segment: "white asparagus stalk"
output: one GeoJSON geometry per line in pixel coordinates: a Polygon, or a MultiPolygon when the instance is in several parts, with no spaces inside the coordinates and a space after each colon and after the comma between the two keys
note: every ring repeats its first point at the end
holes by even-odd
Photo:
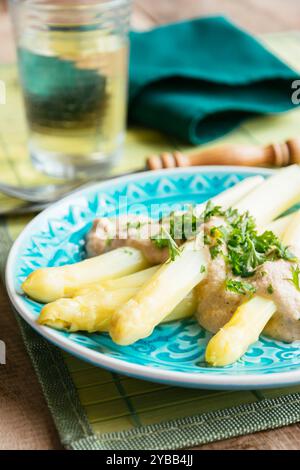
{"type": "Polygon", "coordinates": [[[33,299],[44,303],[51,302],[59,298],[72,296],[76,290],[90,284],[109,279],[120,277],[140,270],[146,268],[149,264],[146,259],[140,251],[133,248],[126,247],[119,248],[111,252],[70,265],[47,268],[41,268],[31,273],[22,285],[22,289],[27,295],[33,299]]]}
{"type": "Polygon", "coordinates": [[[279,218],[267,224],[264,228],[264,230],[269,230],[273,232],[278,238],[282,239],[284,233],[292,219],[294,215],[294,213],[287,215],[279,218]]]}
{"type": "Polygon", "coordinates": [[[248,349],[250,345],[257,341],[261,332],[276,310],[276,304],[271,300],[260,296],[256,296],[240,306],[223,328],[216,333],[209,342],[206,349],[205,359],[211,366],[225,366],[236,362],[248,349]]]}
{"type": "MultiPolygon", "coordinates": [[[[240,306],[226,325],[215,335],[211,339],[207,346],[206,353],[206,361],[213,366],[224,366],[235,362],[248,350],[249,346],[256,341],[266,325],[276,311],[276,304],[271,300],[261,296],[256,296],[251,299],[240,306]]],[[[283,231],[284,223],[280,228],[283,233],[281,238],[284,245],[300,246],[300,211],[296,212],[283,218],[288,223],[283,231]]],[[[272,230],[272,223],[270,227],[272,230]]]]}
{"type": "Polygon", "coordinates": [[[180,255],[176,257],[174,261],[165,263],[160,268],[151,278],[139,291],[136,296],[131,299],[121,308],[113,314],[109,331],[113,341],[124,346],[133,343],[139,339],[149,336],[152,332],[155,326],[163,320],[206,275],[208,260],[208,255],[206,251],[202,249],[202,234],[199,234],[195,241],[188,242],[184,244],[180,255]],[[201,247],[197,246],[201,243],[201,247]]]}
{"type": "Polygon", "coordinates": [[[79,296],[91,293],[96,289],[97,290],[102,289],[110,291],[122,289],[127,288],[135,288],[137,289],[143,285],[146,281],[150,279],[153,274],[158,270],[160,265],[157,265],[137,272],[132,274],[113,279],[106,280],[88,285],[75,290],[72,296],[73,297],[79,296]]]}
{"type": "Polygon", "coordinates": [[[183,299],[171,312],[171,313],[162,319],[161,323],[172,322],[170,321],[181,320],[193,316],[196,311],[197,307],[197,296],[194,288],[193,290],[189,292],[187,296],[183,298],[183,299]]]}
{"type": "Polygon", "coordinates": [[[103,287],[111,290],[123,288],[128,287],[132,287],[136,288],[140,287],[152,277],[159,268],[159,265],[140,271],[117,279],[112,279],[102,282],[103,287]]]}
{"type": "Polygon", "coordinates": [[[282,239],[283,244],[288,245],[296,246],[300,246],[300,211],[298,211],[287,217],[290,217],[290,222],[286,228],[283,234],[282,239]]]}
{"type": "Polygon", "coordinates": [[[128,288],[111,291],[107,291],[101,286],[94,288],[88,292],[73,298],[61,298],[44,306],[39,316],[38,323],[43,325],[47,325],[57,329],[63,329],[72,332],[80,330],[89,332],[102,331],[106,331],[113,311],[133,296],[138,290],[134,288],[128,288]]]}
{"type": "MultiPolygon", "coordinates": [[[[211,200],[214,205],[222,206],[223,209],[227,209],[250,193],[256,188],[260,186],[264,181],[263,177],[259,175],[247,178],[238,183],[232,187],[215,196],[211,200]]],[[[206,202],[199,204],[195,207],[195,214],[200,215],[205,208],[207,201],[206,202]]]]}
{"type": "Polygon", "coordinates": [[[269,222],[273,220],[290,207],[300,199],[300,165],[291,165],[291,166],[277,171],[274,175],[269,178],[234,205],[240,212],[249,211],[255,218],[258,226],[264,226],[269,222]]]}

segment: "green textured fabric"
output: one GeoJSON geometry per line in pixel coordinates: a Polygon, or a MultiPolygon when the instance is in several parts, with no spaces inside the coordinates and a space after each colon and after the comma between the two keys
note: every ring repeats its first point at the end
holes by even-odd
{"type": "Polygon", "coordinates": [[[215,441],[259,431],[269,428],[276,428],[285,424],[297,423],[300,419],[300,394],[296,393],[288,396],[240,406],[231,409],[227,409],[163,423],[159,425],[149,426],[128,432],[116,433],[107,436],[103,435],[100,440],[94,435],[72,443],[71,448],[79,450],[88,449],[119,450],[142,449],[154,449],[162,450],[188,446],[190,447],[215,441]]]}
{"type": "Polygon", "coordinates": [[[296,73],[271,53],[255,39],[222,17],[212,17],[173,24],[157,28],[148,32],[131,34],[130,78],[129,99],[129,115],[132,121],[157,129],[195,144],[204,143],[228,133],[247,118],[259,114],[283,112],[292,108],[291,95],[291,81],[298,77],[296,73]]]}

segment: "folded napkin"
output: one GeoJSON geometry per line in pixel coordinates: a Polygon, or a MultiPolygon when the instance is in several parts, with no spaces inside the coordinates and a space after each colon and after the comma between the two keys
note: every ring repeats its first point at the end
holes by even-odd
{"type": "Polygon", "coordinates": [[[131,32],[130,84],[129,89],[129,116],[130,120],[148,127],[152,127],[195,144],[204,143],[221,136],[235,128],[245,119],[258,114],[283,112],[293,108],[291,83],[299,75],[283,63],[254,38],[234,25],[223,17],[209,17],[165,26],[141,33],[131,32]]]}

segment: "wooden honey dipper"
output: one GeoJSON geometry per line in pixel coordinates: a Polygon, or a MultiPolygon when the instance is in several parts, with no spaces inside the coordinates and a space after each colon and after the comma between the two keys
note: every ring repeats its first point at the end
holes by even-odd
{"type": "Polygon", "coordinates": [[[152,155],[147,158],[147,168],[151,170],[156,170],[166,168],[182,167],[204,165],[227,165],[250,166],[272,166],[281,167],[296,163],[300,163],[300,138],[290,139],[283,143],[277,143],[266,146],[253,146],[229,144],[206,149],[192,153],[187,155],[177,151],[171,153],[165,152],[159,155],[152,155]]]}

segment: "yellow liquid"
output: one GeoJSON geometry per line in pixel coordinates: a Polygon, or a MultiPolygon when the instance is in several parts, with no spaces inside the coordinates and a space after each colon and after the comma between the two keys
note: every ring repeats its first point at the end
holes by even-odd
{"type": "Polygon", "coordinates": [[[122,145],[124,133],[126,107],[128,43],[117,36],[100,31],[68,31],[49,31],[30,34],[23,41],[19,50],[20,69],[30,136],[30,149],[34,162],[46,172],[59,176],[79,176],[109,167],[118,154],[122,145]]]}

